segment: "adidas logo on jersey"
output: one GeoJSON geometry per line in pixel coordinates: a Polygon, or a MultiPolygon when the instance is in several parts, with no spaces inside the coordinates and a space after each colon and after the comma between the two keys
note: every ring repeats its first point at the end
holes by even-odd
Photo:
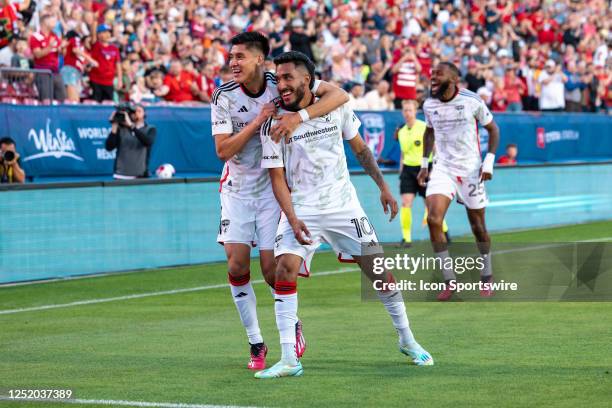
{"type": "Polygon", "coordinates": [[[248,110],[244,105],[237,111],[240,112],[248,112],[248,110]]]}
{"type": "Polygon", "coordinates": [[[249,295],[243,292],[241,292],[234,297],[239,298],[246,296],[247,296],[249,295]]]}

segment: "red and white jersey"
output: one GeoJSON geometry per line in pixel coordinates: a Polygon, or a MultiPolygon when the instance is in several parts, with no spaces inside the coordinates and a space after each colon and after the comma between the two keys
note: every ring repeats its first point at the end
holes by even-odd
{"type": "MultiPolygon", "coordinates": [[[[273,101],[278,95],[275,75],[266,71],[265,76],[264,88],[256,95],[252,94],[242,86],[231,80],[217,88],[212,94],[211,107],[212,135],[228,134],[235,135],[257,117],[263,105],[273,101]]],[[[240,152],[225,163],[220,182],[220,192],[248,199],[273,198],[273,192],[271,186],[268,169],[261,169],[262,149],[259,129],[250,139],[240,152]]],[[[315,81],[314,89],[318,88],[319,81],[315,81]]]]}
{"type": "Polygon", "coordinates": [[[425,101],[423,108],[427,127],[434,129],[436,154],[434,165],[449,172],[453,175],[464,177],[476,177],[479,173],[482,161],[478,128],[479,124],[484,126],[492,121],[493,117],[485,103],[477,94],[465,89],[461,89],[454,98],[446,103],[430,97],[425,101]]]}

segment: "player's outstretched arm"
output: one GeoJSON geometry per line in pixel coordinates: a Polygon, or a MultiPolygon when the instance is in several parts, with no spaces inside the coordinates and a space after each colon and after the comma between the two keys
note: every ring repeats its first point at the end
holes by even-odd
{"type": "Polygon", "coordinates": [[[375,181],[381,192],[380,198],[385,214],[390,214],[390,222],[398,214],[398,204],[391,193],[387,184],[384,180],[382,173],[372,153],[359,134],[358,134],[348,141],[349,144],[355,156],[362,166],[367,174],[375,181]]]}
{"type": "Polygon", "coordinates": [[[313,93],[320,98],[320,100],[304,109],[302,113],[298,112],[286,114],[276,117],[278,121],[271,129],[271,136],[274,141],[279,141],[283,136],[290,137],[301,122],[322,116],[331,112],[348,102],[349,98],[347,93],[340,88],[327,82],[322,81],[318,81],[313,93]]]}
{"type": "Polygon", "coordinates": [[[280,167],[269,168],[269,172],[273,190],[275,197],[287,219],[292,227],[295,237],[300,244],[304,245],[308,245],[312,243],[311,239],[307,239],[311,236],[306,226],[296,215],[292,205],[291,196],[285,177],[284,168],[280,167]]]}
{"type": "Polygon", "coordinates": [[[257,117],[236,134],[215,134],[215,146],[217,155],[221,160],[226,161],[230,159],[242,150],[248,141],[254,136],[261,126],[269,117],[275,113],[276,109],[274,103],[266,103],[263,107],[257,117]]]}
{"type": "Polygon", "coordinates": [[[481,170],[481,181],[491,180],[493,175],[493,170],[495,159],[495,153],[497,149],[499,144],[500,134],[499,129],[497,125],[494,120],[490,120],[492,121],[483,127],[488,131],[489,137],[488,152],[483,162],[481,170]]]}
{"type": "Polygon", "coordinates": [[[430,127],[426,127],[424,135],[424,139],[423,154],[421,168],[417,176],[417,180],[420,186],[425,186],[427,181],[429,169],[429,158],[433,150],[435,138],[434,133],[434,129],[430,127]]]}

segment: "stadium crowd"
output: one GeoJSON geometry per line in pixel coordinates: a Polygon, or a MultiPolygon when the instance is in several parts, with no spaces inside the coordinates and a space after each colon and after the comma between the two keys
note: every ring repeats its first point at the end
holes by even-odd
{"type": "MultiPolygon", "coordinates": [[[[462,68],[464,87],[476,92],[497,112],[527,110],[612,112],[612,64],[610,60],[612,8],[609,0],[379,0],[281,0],[277,1],[253,0],[232,1],[216,0],[0,0],[0,66],[51,69],[53,82],[32,79],[39,99],[48,99],[46,88],[54,86],[54,98],[74,103],[129,100],[141,103],[208,103],[215,87],[231,79],[232,75],[226,65],[229,39],[235,34],[247,30],[258,30],[268,35],[271,41],[271,58],[287,50],[299,50],[313,59],[322,78],[339,84],[350,92],[352,108],[378,110],[400,108],[403,99],[422,99],[428,90],[431,65],[443,60],[452,61],[462,68]]],[[[3,81],[0,98],[4,103],[19,97],[19,90],[3,81]]]]}

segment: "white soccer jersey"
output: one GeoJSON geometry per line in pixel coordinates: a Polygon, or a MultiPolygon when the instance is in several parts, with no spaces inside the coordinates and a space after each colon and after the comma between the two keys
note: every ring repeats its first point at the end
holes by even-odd
{"type": "Polygon", "coordinates": [[[486,125],[492,121],[493,117],[485,103],[477,94],[462,88],[453,99],[447,102],[443,102],[437,99],[429,98],[424,103],[423,108],[427,127],[435,129],[435,146],[436,150],[434,166],[438,166],[457,176],[473,177],[478,175],[481,165],[481,154],[478,128],[479,124],[486,125]]]}
{"type": "Polygon", "coordinates": [[[358,203],[357,196],[349,176],[343,142],[354,138],[358,133],[361,122],[350,108],[345,104],[328,114],[300,124],[287,143],[284,138],[278,143],[273,142],[268,132],[275,122],[272,118],[263,124],[261,133],[263,154],[261,168],[285,168],[288,185],[291,191],[292,202],[297,214],[316,214],[331,213],[358,203]]]}
{"type": "MultiPolygon", "coordinates": [[[[249,94],[242,86],[233,81],[227,83],[217,88],[212,95],[211,109],[212,135],[227,134],[236,134],[249,123],[256,118],[263,105],[272,101],[278,95],[275,76],[270,73],[265,73],[265,88],[257,95],[249,94]]],[[[257,133],[247,143],[242,150],[224,164],[219,191],[244,198],[264,198],[273,196],[268,175],[260,168],[261,158],[261,146],[260,137],[257,133]]]]}
{"type": "MultiPolygon", "coordinates": [[[[274,73],[265,72],[265,88],[257,95],[250,94],[245,88],[233,81],[224,84],[216,89],[212,96],[211,109],[212,135],[227,134],[235,134],[257,117],[262,107],[278,96],[277,83],[274,73]]],[[[250,139],[240,152],[225,163],[220,182],[220,192],[251,199],[274,197],[267,170],[261,168],[261,139],[259,131],[250,139]]],[[[313,92],[317,91],[320,81],[315,81],[313,92]]]]}

